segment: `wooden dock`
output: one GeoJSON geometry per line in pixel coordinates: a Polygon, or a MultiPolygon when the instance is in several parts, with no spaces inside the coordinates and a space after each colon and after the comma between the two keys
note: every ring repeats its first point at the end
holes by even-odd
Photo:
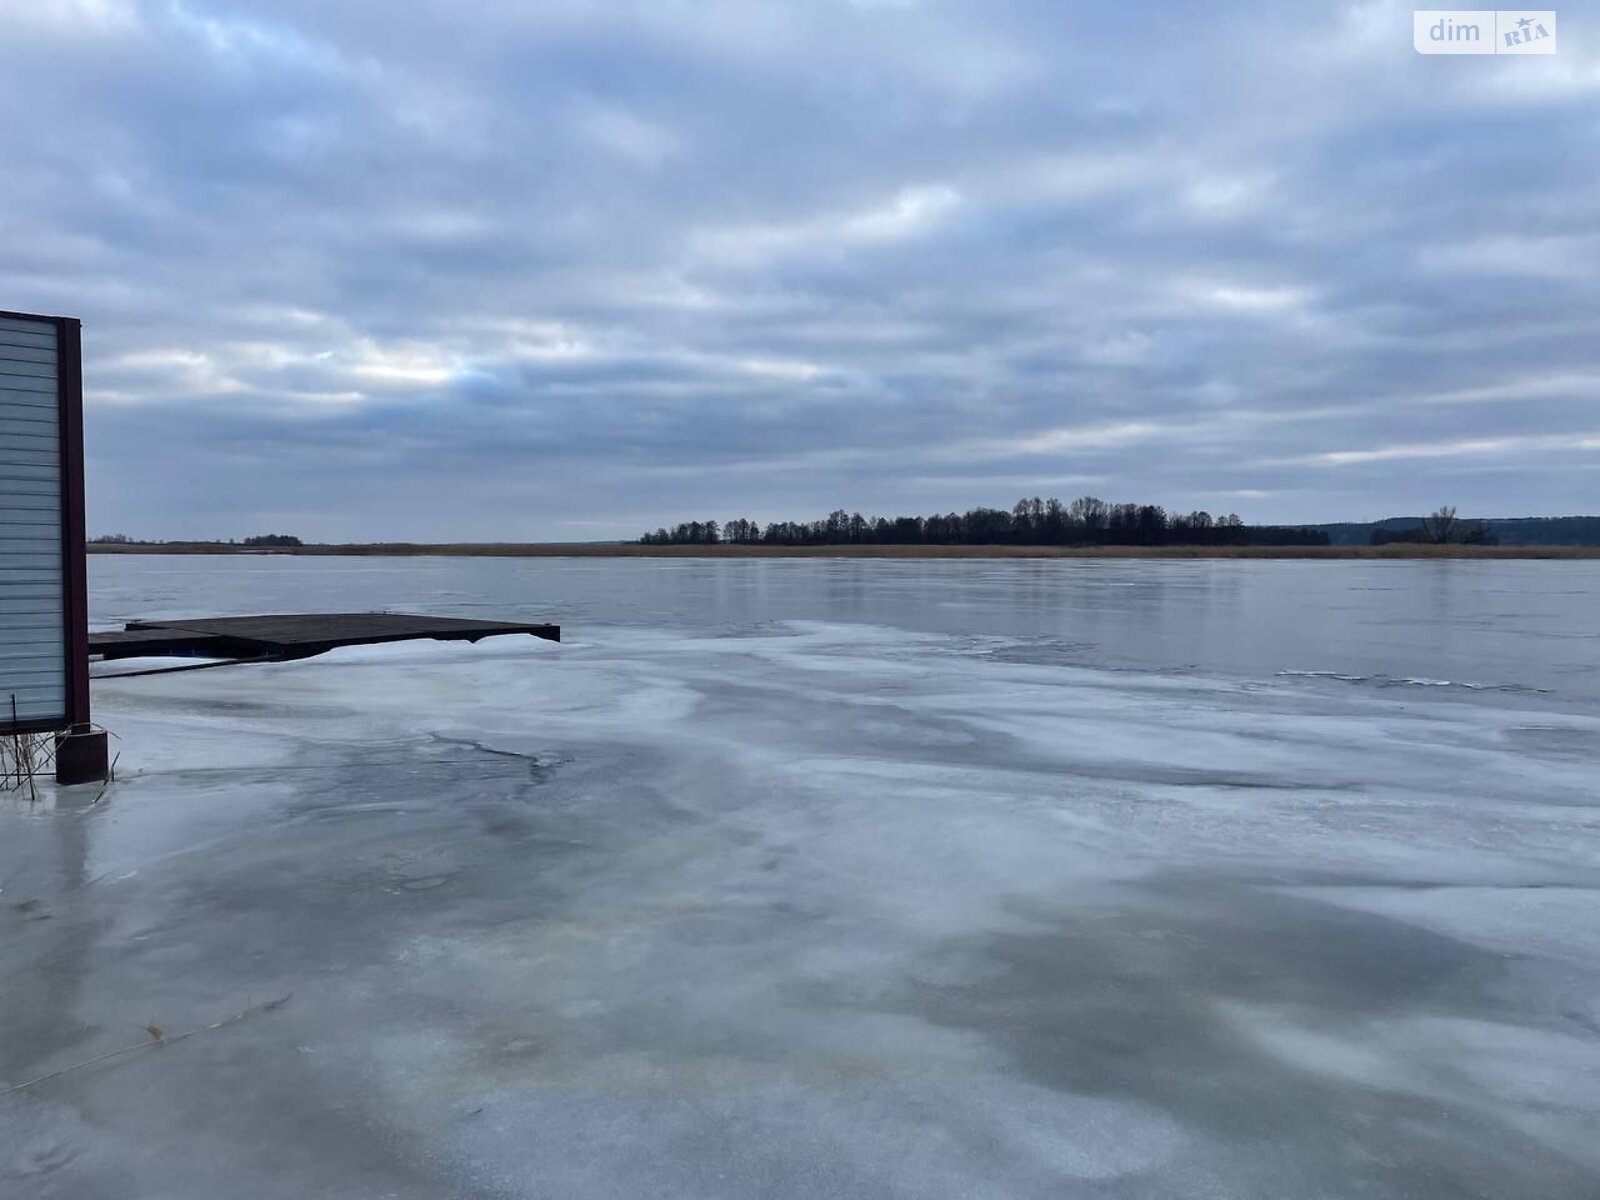
{"type": "Polygon", "coordinates": [[[89,653],[107,659],[169,656],[244,660],[279,661],[306,658],[340,647],[425,639],[476,642],[487,637],[521,634],[560,642],[559,625],[497,622],[391,613],[338,613],[277,615],[129,622],[123,630],[89,634],[89,653]]]}

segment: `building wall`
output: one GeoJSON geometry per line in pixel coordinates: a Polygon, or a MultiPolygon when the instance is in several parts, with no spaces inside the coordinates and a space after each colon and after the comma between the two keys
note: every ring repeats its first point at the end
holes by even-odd
{"type": "Polygon", "coordinates": [[[54,321],[0,316],[0,730],[11,724],[13,697],[21,724],[67,718],[66,638],[67,610],[62,538],[62,456],[58,374],[59,363],[58,326],[54,321]]]}

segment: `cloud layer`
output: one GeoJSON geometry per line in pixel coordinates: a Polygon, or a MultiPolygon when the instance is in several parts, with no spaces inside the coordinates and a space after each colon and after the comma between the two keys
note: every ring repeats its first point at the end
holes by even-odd
{"type": "Polygon", "coordinates": [[[1554,58],[1422,57],[1412,51],[1410,10],[1383,3],[1286,11],[1132,3],[1088,12],[1044,0],[988,4],[907,0],[567,0],[391,1],[57,0],[0,8],[0,161],[0,306],[84,317],[94,532],[229,537],[278,528],[315,538],[519,539],[613,538],[690,516],[807,517],[829,509],[928,511],[1083,491],[1270,520],[1365,519],[1452,503],[1487,516],[1600,509],[1600,155],[1600,51],[1574,12],[1554,58]]]}

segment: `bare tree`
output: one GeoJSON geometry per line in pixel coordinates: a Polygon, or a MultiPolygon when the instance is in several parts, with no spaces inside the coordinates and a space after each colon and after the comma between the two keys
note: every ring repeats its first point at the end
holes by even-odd
{"type": "Polygon", "coordinates": [[[1446,544],[1452,541],[1457,529],[1456,507],[1452,506],[1442,506],[1431,515],[1424,518],[1422,527],[1427,540],[1435,544],[1446,544]]]}
{"type": "Polygon", "coordinates": [[[1089,541],[1098,540],[1098,534],[1108,526],[1108,507],[1104,501],[1094,497],[1083,497],[1072,502],[1068,510],[1071,520],[1086,532],[1089,541]]]}

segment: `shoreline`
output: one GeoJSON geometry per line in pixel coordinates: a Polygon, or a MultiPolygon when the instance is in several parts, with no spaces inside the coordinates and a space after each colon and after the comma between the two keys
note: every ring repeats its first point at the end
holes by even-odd
{"type": "Polygon", "coordinates": [[[1275,546],[1205,547],[946,545],[865,545],[775,546],[741,544],[681,545],[526,543],[369,543],[260,548],[204,543],[142,544],[89,544],[90,554],[447,557],[742,558],[1025,559],[1410,559],[1600,559],[1600,546],[1510,546],[1389,544],[1382,546],[1275,546]]]}

